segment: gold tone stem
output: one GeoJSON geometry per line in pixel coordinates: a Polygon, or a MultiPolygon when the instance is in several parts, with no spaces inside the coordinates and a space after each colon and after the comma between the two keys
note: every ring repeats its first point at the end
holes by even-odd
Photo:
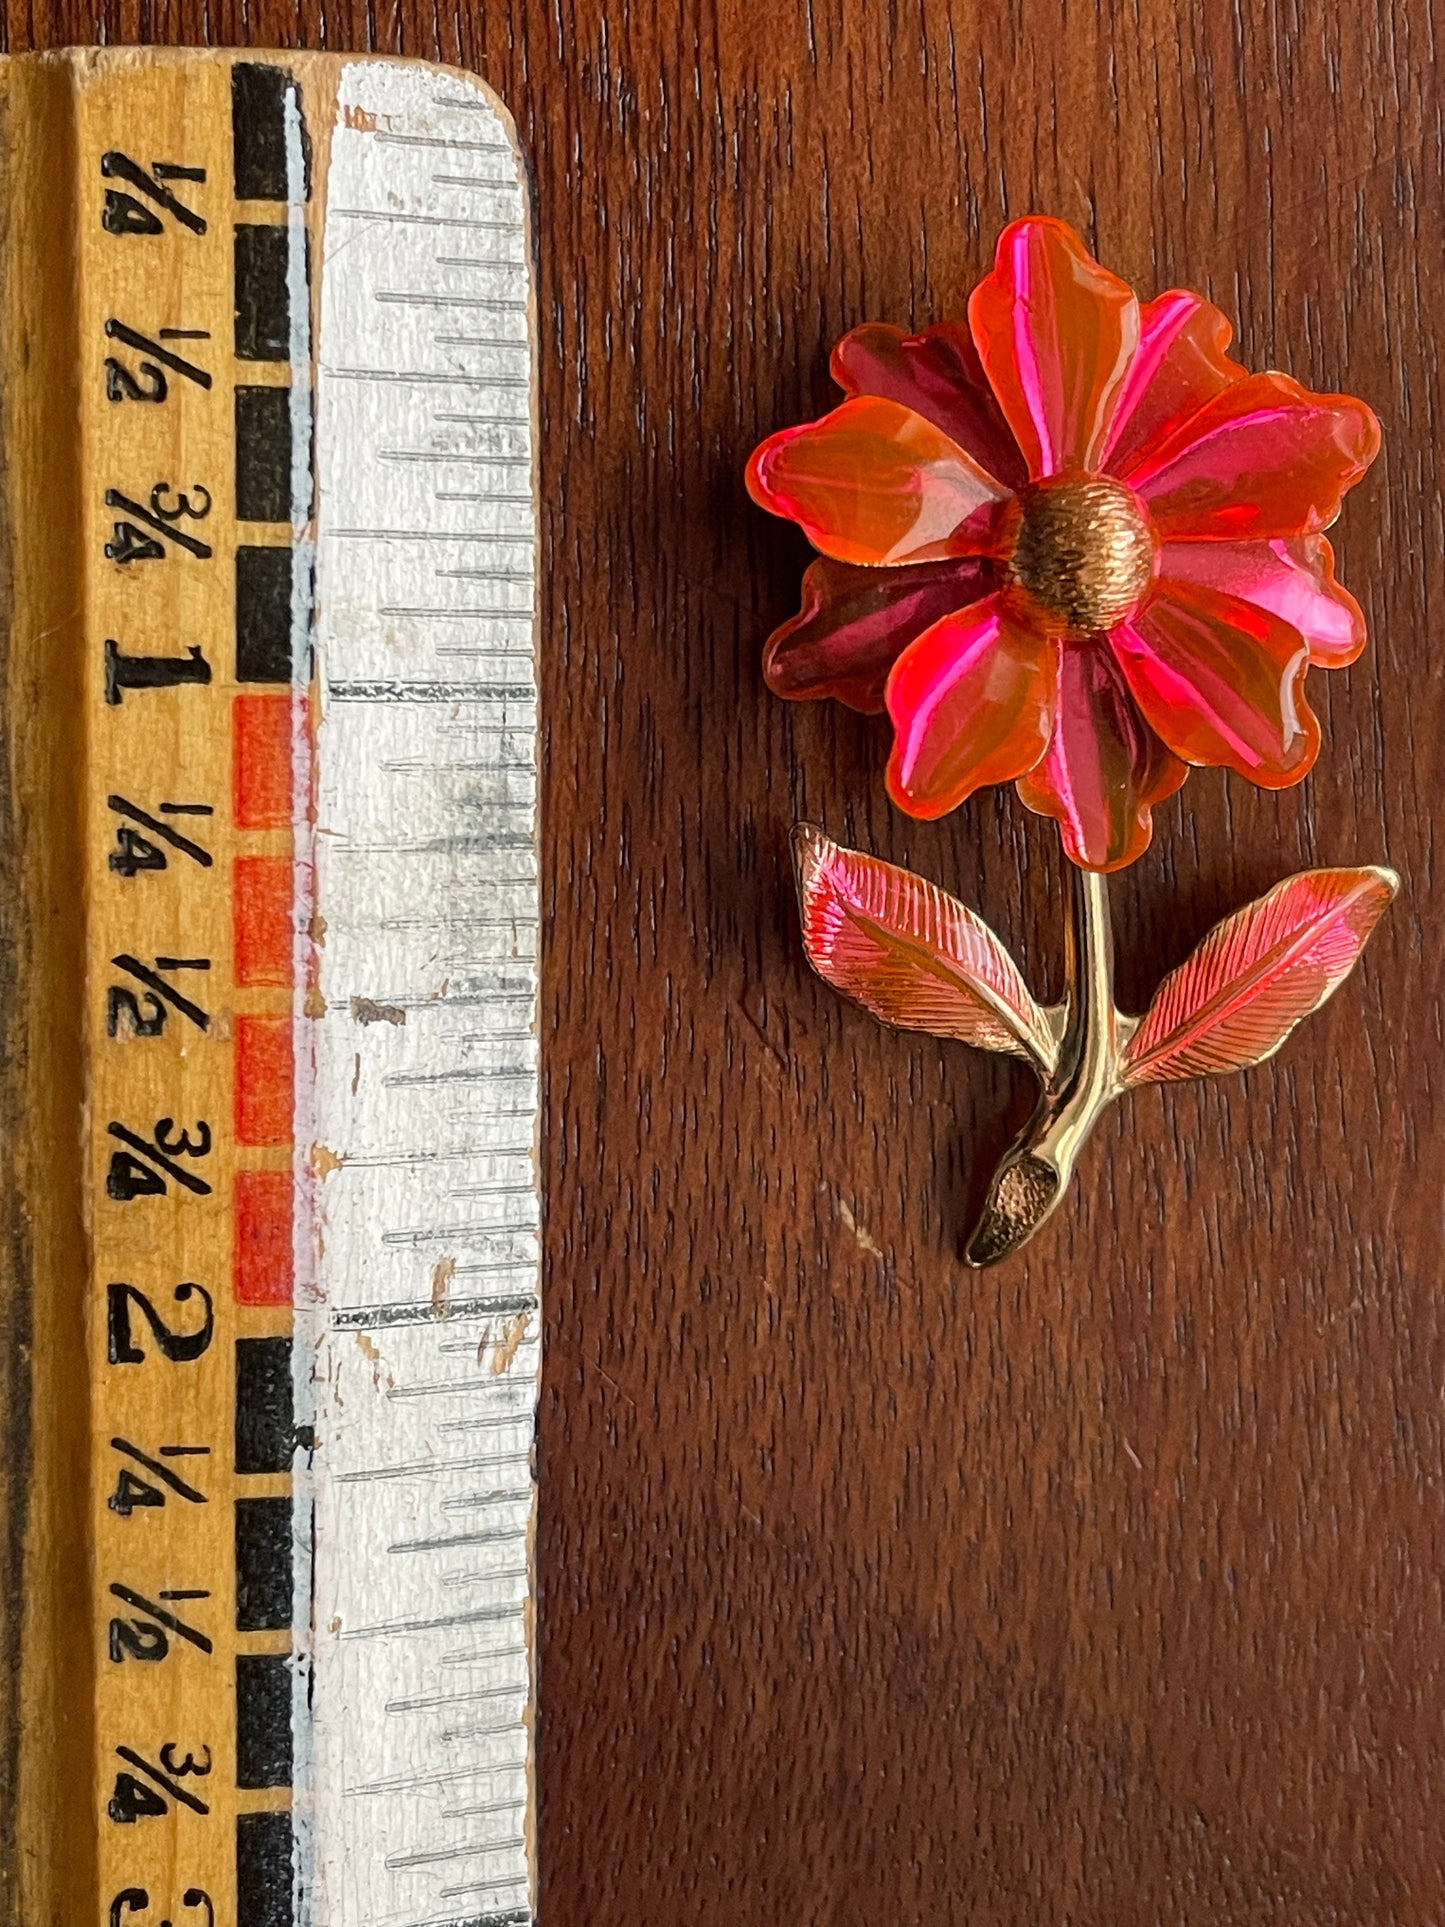
{"type": "Polygon", "coordinates": [[[1066,940],[1068,1020],[1057,1070],[1027,1126],[1005,1156],[994,1178],[982,1215],[965,1251],[966,1261],[977,1268],[993,1264],[1022,1246],[1054,1210],[1070,1178],[1079,1153],[1100,1116],[1117,1094],[1118,1021],[1112,995],[1113,951],[1106,878],[1077,868],[1073,874],[1073,913],[1066,940]]]}

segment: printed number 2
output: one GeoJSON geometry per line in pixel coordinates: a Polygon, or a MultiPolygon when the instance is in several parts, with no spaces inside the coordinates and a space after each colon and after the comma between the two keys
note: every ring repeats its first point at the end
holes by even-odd
{"type": "Polygon", "coordinates": [[[168,1326],[145,1293],[130,1283],[114,1282],[107,1286],[108,1359],[112,1364],[145,1362],[146,1352],[132,1331],[131,1308],[133,1304],[145,1318],[160,1354],[172,1362],[189,1362],[199,1358],[211,1344],[214,1326],[213,1299],[201,1284],[185,1281],[175,1287],[172,1295],[178,1304],[198,1295],[204,1309],[201,1326],[192,1333],[177,1332],[168,1326]]]}

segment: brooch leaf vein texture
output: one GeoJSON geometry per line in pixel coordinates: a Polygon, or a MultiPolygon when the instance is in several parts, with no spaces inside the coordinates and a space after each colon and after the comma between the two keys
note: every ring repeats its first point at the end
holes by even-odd
{"type": "Polygon", "coordinates": [[[1320,728],[1304,694],[1307,671],[1352,663],[1367,641],[1360,606],[1337,580],[1326,530],[1379,450],[1379,424],[1361,400],[1311,392],[1280,372],[1250,373],[1230,357],[1231,323],[1202,296],[1175,290],[1143,303],[1059,219],[1032,216],[1009,225],[962,321],[943,321],[913,336],[882,322],[856,327],[835,348],[831,370],[846,399],[823,419],[772,434],[751,455],[746,482],[757,504],[800,525],[819,555],[804,576],[801,611],[769,638],[763,668],[771,689],[789,699],[831,698],[892,721],[887,792],[909,816],[937,819],[985,786],[1013,781],[1025,806],[1056,821],[1074,876],[1063,1004],[1040,1007],[1013,959],[980,916],[920,876],[836,844],[811,823],[792,832],[805,947],[814,970],[885,1023],[1023,1057],[1042,1085],[1036,1111],[999,1166],[964,1255],[982,1267],[1021,1247],[1056,1207],[1099,1115],[1131,1086],[1243,1069],[1265,1060],[1343,982],[1399,884],[1385,866],[1305,871],[1223,920],[1162,984],[1142,1018],[1116,1009],[1106,876],[1136,861],[1150,842],[1152,807],[1180,789],[1191,767],[1223,767],[1266,789],[1299,783],[1320,751],[1320,728]]]}

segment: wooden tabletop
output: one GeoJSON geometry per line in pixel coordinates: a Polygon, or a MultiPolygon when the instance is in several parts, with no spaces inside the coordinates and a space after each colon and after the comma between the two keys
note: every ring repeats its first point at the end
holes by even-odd
{"type": "Polygon", "coordinates": [[[1423,1924],[1445,1919],[1442,1373],[1438,810],[1445,665],[1439,455],[1445,264],[1438,8],[1429,0],[1259,0],[783,0],[517,0],[457,5],[9,0],[8,48],[145,40],[392,50],[477,68],[512,106],[535,173],[541,295],[546,975],[543,994],[547,1353],[541,1424],[541,1915],[546,1927],[1152,1927],[1152,1923],[1423,1924]],[[1353,669],[1311,679],[1327,748],[1304,786],[1274,795],[1204,772],[1158,812],[1154,848],[1114,889],[1124,1001],[1135,1009],[1215,918],[1298,867],[1389,859],[1405,882],[1358,975],[1278,1059],[1245,1079],[1140,1093],[1104,1123],[1062,1214],[1019,1259],[979,1276],[958,1258],[983,1181],[1029,1102],[1024,1072],[957,1047],[885,1033],[806,974],[785,845],[796,815],[935,878],[981,911],[1056,986],[1065,900],[1056,835],[1002,791],[922,827],[886,804],[880,726],[766,693],[759,650],[797,598],[802,542],[748,504],[740,469],[759,435],[828,405],[827,349],[855,321],[956,316],[1006,217],[1057,212],[1140,289],[1198,286],[1237,319],[1240,359],[1368,398],[1384,424],[1384,455],[1346,506],[1337,549],[1373,639],[1353,669]]]}

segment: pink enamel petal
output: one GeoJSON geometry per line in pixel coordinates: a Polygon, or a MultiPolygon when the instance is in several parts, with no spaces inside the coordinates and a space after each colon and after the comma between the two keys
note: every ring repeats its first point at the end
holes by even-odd
{"type": "Polygon", "coordinates": [[[1105,637],[1093,637],[1063,645],[1055,720],[1046,756],[1016,784],[1027,807],[1059,822],[1066,854],[1079,866],[1096,871],[1114,871],[1136,861],[1151,840],[1153,805],[1175,792],[1185,780],[1188,766],[1168,750],[1141,714],[1105,637]]]}
{"type": "Polygon", "coordinates": [[[1053,717],[1059,646],[1026,626],[1008,611],[1003,595],[994,595],[934,625],[905,650],[892,671],[885,695],[897,736],[886,779],[894,802],[914,817],[933,818],[952,810],[979,787],[1016,779],[1034,765],[1046,749],[1053,717]]]}
{"type": "Polygon", "coordinates": [[[1335,580],[1333,552],[1326,538],[1318,535],[1264,542],[1174,542],[1162,546],[1160,573],[1250,602],[1279,616],[1306,637],[1313,663],[1335,669],[1356,660],[1366,645],[1366,627],[1358,602],[1335,580]]]}
{"type": "Polygon", "coordinates": [[[1177,290],[1163,294],[1141,307],[1139,347],[1129,367],[1100,464],[1111,472],[1123,475],[1155,445],[1174,433],[1223,388],[1245,377],[1247,371],[1226,353],[1233,332],[1230,322],[1215,305],[1190,292],[1177,290]]]}
{"type": "Polygon", "coordinates": [[[1094,261],[1075,232],[1063,222],[1047,217],[1033,217],[1011,224],[1000,237],[994,268],[974,291],[969,304],[970,327],[989,381],[1036,481],[1069,469],[1096,470],[1139,336],[1139,309],[1133,290],[1094,261]]]}
{"type": "Polygon", "coordinates": [[[989,593],[997,572],[986,560],[967,558],[956,562],[928,563],[887,570],[854,566],[825,559],[813,562],[803,578],[803,609],[769,639],[764,656],[764,676],[774,693],[793,699],[833,697],[866,714],[883,711],[886,680],[901,651],[933,623],[989,593]]]}
{"type": "Polygon", "coordinates": [[[989,385],[966,323],[945,321],[912,336],[886,323],[868,323],[854,329],[835,347],[831,365],[834,378],[849,395],[880,395],[906,406],[933,423],[975,459],[983,469],[1012,491],[1028,479],[1024,460],[989,385]]]}
{"type": "Polygon", "coordinates": [[[1264,788],[1280,788],[1300,780],[1312,765],[1321,742],[1317,723],[1303,696],[1303,680],[1309,665],[1309,647],[1299,632],[1266,609],[1180,580],[1160,579],[1147,608],[1111,632],[1110,643],[1146,720],[1175,754],[1191,764],[1229,767],[1264,788]]]}
{"type": "Polygon", "coordinates": [[[1370,409],[1350,396],[1312,394],[1282,374],[1251,375],[1221,391],[1165,442],[1158,445],[1123,478],[1145,501],[1161,540],[1257,540],[1313,534],[1328,526],[1338,513],[1343,494],[1360,479],[1379,449],[1379,427],[1370,409]]]}
{"type": "Polygon", "coordinates": [[[747,469],[748,488],[758,505],[798,522],[818,550],[840,561],[870,565],[895,564],[982,552],[988,544],[994,513],[1007,493],[941,430],[908,408],[885,398],[862,397],[850,400],[819,421],[772,435],[754,452],[747,469]]]}

